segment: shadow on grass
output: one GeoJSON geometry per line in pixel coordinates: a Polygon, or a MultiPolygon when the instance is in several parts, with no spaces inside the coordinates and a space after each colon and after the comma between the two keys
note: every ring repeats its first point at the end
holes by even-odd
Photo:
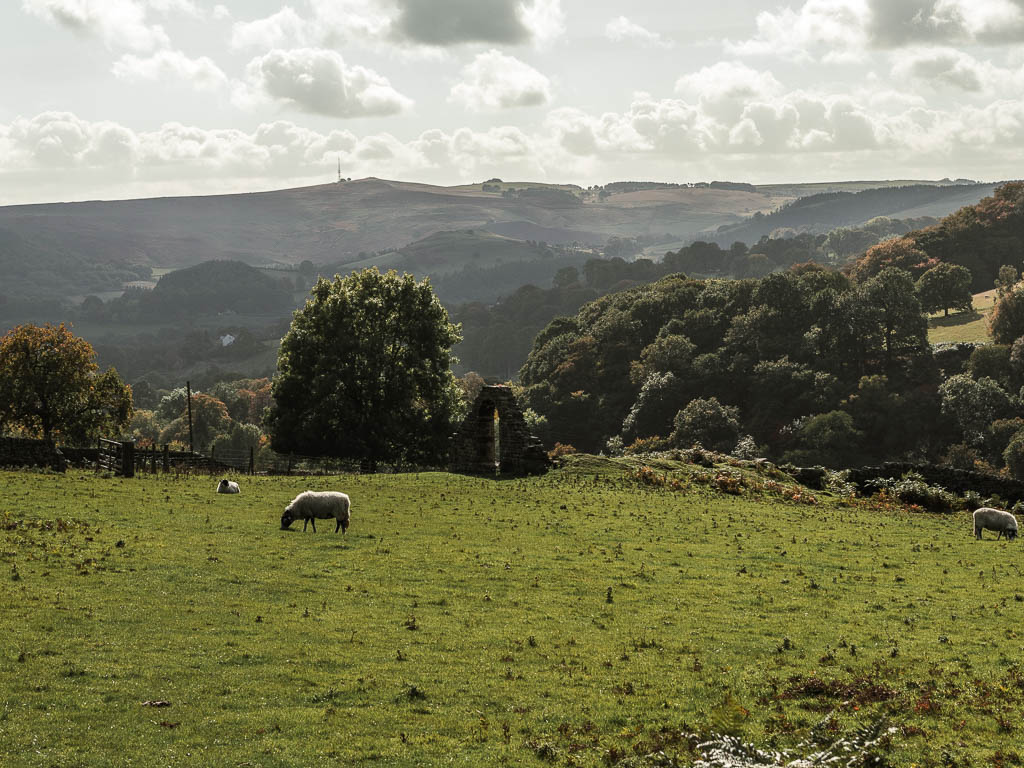
{"type": "Polygon", "coordinates": [[[948,316],[941,316],[929,318],[929,327],[954,327],[968,324],[983,319],[986,315],[976,310],[972,309],[971,311],[965,312],[955,313],[948,316]]]}

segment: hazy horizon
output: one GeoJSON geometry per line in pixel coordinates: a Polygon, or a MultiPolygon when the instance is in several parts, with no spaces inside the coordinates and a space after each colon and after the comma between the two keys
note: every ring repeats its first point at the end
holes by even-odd
{"type": "Polygon", "coordinates": [[[0,205],[269,191],[334,181],[339,160],[343,177],[375,177],[448,186],[497,178],[587,186],[625,179],[682,182],[725,180],[762,184],[862,180],[966,178],[997,181],[1019,177],[1024,142],[1024,0],[799,0],[789,3],[732,0],[682,9],[670,3],[561,0],[273,0],[206,2],[199,0],[22,0],[0,9],[0,56],[5,97],[0,107],[0,205]]]}

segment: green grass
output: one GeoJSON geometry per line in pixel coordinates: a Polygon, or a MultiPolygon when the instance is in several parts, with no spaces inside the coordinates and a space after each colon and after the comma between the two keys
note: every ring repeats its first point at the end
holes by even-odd
{"type": "MultiPolygon", "coordinates": [[[[540,479],[501,482],[440,474],[322,478],[243,478],[240,496],[217,496],[214,478],[139,477],[131,480],[19,472],[0,475],[0,765],[19,766],[236,765],[614,765],[658,749],[690,758],[684,733],[730,728],[761,745],[791,746],[830,710],[844,730],[883,714],[900,727],[889,758],[897,765],[941,765],[945,759],[1018,765],[1024,710],[1019,543],[973,540],[967,513],[943,517],[818,495],[816,506],[712,492],[678,472],[684,492],[647,487],[622,474],[624,464],[589,457],[540,479]],[[317,533],[278,529],[281,509],[296,492],[305,488],[346,490],[354,502],[347,539],[325,521],[317,533]]],[[[678,469],[662,461],[659,474],[678,469]]]]}
{"type": "Polygon", "coordinates": [[[991,339],[988,328],[988,320],[995,303],[995,291],[991,290],[974,295],[972,311],[951,314],[947,317],[942,313],[932,314],[929,319],[929,342],[933,344],[944,342],[989,342],[991,339]]]}

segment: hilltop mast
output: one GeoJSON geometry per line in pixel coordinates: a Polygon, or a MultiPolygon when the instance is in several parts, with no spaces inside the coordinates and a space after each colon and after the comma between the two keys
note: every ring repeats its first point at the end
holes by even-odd
{"type": "Polygon", "coordinates": [[[338,158],[337,177],[337,182],[341,182],[342,178],[341,177],[341,170],[340,157],[338,158]]]}

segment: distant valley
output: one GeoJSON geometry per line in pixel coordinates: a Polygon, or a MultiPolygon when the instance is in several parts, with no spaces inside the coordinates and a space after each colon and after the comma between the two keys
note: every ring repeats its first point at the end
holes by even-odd
{"type": "Polygon", "coordinates": [[[849,226],[879,215],[943,215],[992,193],[993,184],[905,181],[763,186],[717,183],[690,186],[622,181],[599,188],[498,181],[449,187],[368,178],[318,186],[248,194],[47,204],[0,207],[0,262],[7,298],[56,299],[116,290],[133,281],[148,278],[153,270],[166,271],[222,258],[258,265],[297,265],[304,261],[341,268],[347,265],[375,263],[407,267],[431,276],[497,260],[486,247],[459,248],[427,265],[407,247],[437,233],[464,230],[484,231],[505,239],[491,242],[502,252],[502,262],[530,260],[526,240],[553,245],[603,246],[609,238],[647,238],[680,244],[699,239],[755,241],[775,228],[822,231],[838,225],[849,226]],[[878,187],[890,188],[884,196],[876,193],[870,206],[850,206],[865,196],[851,194],[878,187]],[[808,206],[795,203],[811,195],[821,196],[808,206]],[[524,241],[518,256],[510,240],[524,241]]]}

